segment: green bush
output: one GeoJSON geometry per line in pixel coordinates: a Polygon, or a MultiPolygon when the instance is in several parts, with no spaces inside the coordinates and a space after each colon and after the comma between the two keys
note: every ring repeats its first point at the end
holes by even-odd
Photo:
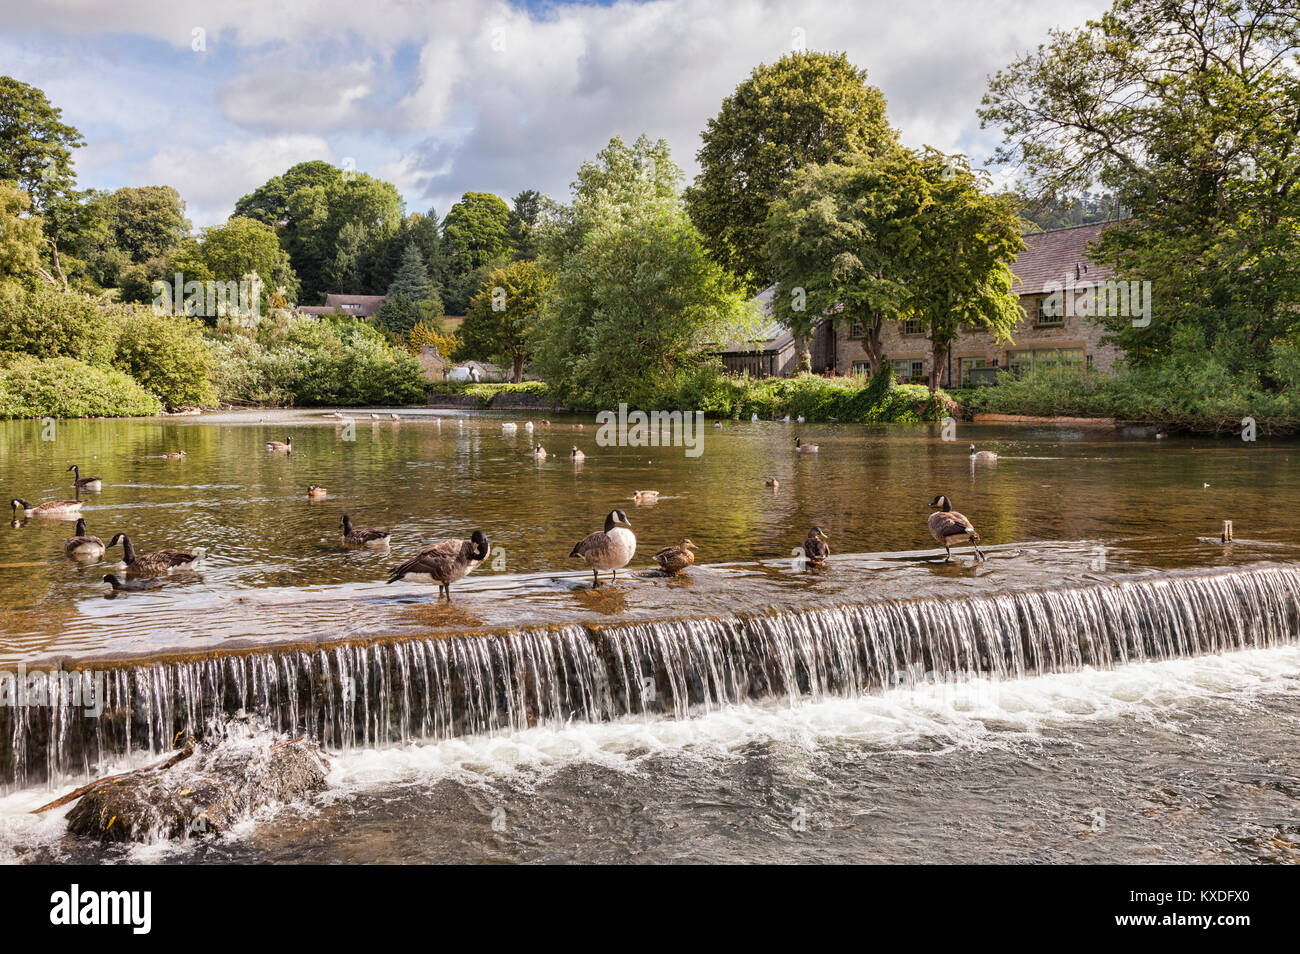
{"type": "Polygon", "coordinates": [[[118,340],[114,365],[128,373],[170,408],[190,406],[213,406],[215,395],[210,381],[211,354],[204,344],[202,325],[196,320],[170,315],[156,315],[149,310],[140,308],[125,315],[118,340]]]}
{"type": "Polygon", "coordinates": [[[142,416],[158,414],[161,409],[159,400],[122,371],[95,367],[68,357],[40,358],[12,353],[0,355],[0,418],[50,418],[142,416]]]}
{"type": "Polygon", "coordinates": [[[12,283],[0,283],[0,350],[28,354],[41,358],[70,357],[88,364],[104,367],[110,366],[116,351],[124,309],[120,306],[97,301],[80,293],[62,293],[48,286],[25,287],[12,283]]]}

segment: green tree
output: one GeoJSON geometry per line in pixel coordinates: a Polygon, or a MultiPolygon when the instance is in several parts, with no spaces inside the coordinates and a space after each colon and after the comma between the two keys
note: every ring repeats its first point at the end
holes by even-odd
{"type": "Polygon", "coordinates": [[[428,299],[432,293],[432,287],[423,258],[417,246],[412,242],[405,249],[400,267],[385,293],[390,297],[401,296],[412,302],[418,302],[428,299]]]}
{"type": "Polygon", "coordinates": [[[537,346],[537,330],[544,303],[552,284],[552,275],[537,261],[520,260],[490,272],[477,295],[472,300],[460,333],[463,354],[497,360],[510,365],[514,383],[522,382],[524,364],[532,358],[537,346]]]}
{"type": "Polygon", "coordinates": [[[286,300],[293,301],[297,292],[297,282],[287,254],[281,247],[273,229],[260,221],[243,217],[233,217],[222,225],[205,228],[199,241],[185,241],[172,260],[171,271],[182,273],[185,281],[239,282],[255,272],[262,282],[261,301],[264,306],[278,289],[283,289],[286,300]]]}
{"type": "Polygon", "coordinates": [[[72,151],[85,143],[79,131],[61,120],[62,111],[50,103],[43,91],[8,76],[0,76],[0,180],[14,181],[30,196],[37,211],[43,211],[55,198],[72,192],[75,185],[75,174],[72,167],[72,151]]]}
{"type": "Polygon", "coordinates": [[[719,114],[708,122],[697,158],[702,170],[686,194],[687,208],[715,258],[754,289],[766,284],[770,274],[764,246],[767,237],[764,227],[770,204],[777,199],[786,180],[803,165],[829,163],[848,153],[867,153],[896,144],[896,136],[886,120],[884,95],[866,83],[866,72],[853,66],[844,54],[809,52],[788,54],[774,64],[760,66],[723,101],[719,114]]]}
{"type": "Polygon", "coordinates": [[[534,190],[523,190],[513,197],[509,223],[509,242],[515,258],[528,260],[537,258],[539,251],[539,230],[554,210],[554,203],[545,195],[534,190]]]}
{"type": "Polygon", "coordinates": [[[0,182],[0,282],[7,280],[29,281],[33,277],[35,269],[39,262],[42,245],[42,230],[40,217],[29,215],[31,203],[30,197],[15,184],[0,182]]]}
{"type": "Polygon", "coordinates": [[[471,298],[480,286],[484,271],[503,263],[509,252],[510,207],[502,200],[492,193],[468,192],[449,211],[442,224],[442,237],[446,262],[445,283],[447,308],[451,314],[464,314],[471,298]]]}
{"type": "Polygon", "coordinates": [[[383,306],[376,311],[374,318],[375,325],[388,333],[394,340],[406,335],[413,327],[423,321],[425,316],[418,300],[412,299],[402,294],[396,294],[390,296],[383,306]]]}
{"type": "Polygon", "coordinates": [[[980,113],[985,124],[1000,126],[1006,138],[997,159],[1022,165],[1032,194],[1050,200],[1100,186],[1113,192],[1133,217],[1106,230],[1092,257],[1117,269],[1120,279],[1150,281],[1152,307],[1149,315],[1110,314],[1105,318],[1132,363],[1140,367],[1167,361],[1178,347],[1214,350],[1233,372],[1268,373],[1276,348],[1300,340],[1300,168],[1295,147],[1300,127],[1300,23],[1293,6],[1267,0],[1116,0],[1108,12],[1078,29],[1052,32],[1049,41],[993,76],[980,113]]]}
{"type": "Polygon", "coordinates": [[[204,341],[201,323],[181,316],[155,314],[148,308],[137,308],[125,315],[115,353],[114,366],[129,373],[133,378],[170,408],[210,406],[216,401],[210,381],[211,354],[204,341]]]}

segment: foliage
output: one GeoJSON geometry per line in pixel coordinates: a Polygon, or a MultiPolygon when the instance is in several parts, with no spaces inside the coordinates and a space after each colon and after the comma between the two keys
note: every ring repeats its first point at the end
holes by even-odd
{"type": "Polygon", "coordinates": [[[1097,183],[1113,192],[1134,217],[1107,230],[1092,257],[1115,268],[1120,278],[1152,282],[1151,323],[1134,325],[1129,315],[1110,316],[1108,323],[1133,365],[1152,367],[1169,359],[1180,326],[1192,326],[1207,340],[1226,343],[1225,359],[1232,371],[1267,375],[1274,344],[1297,338],[1300,320],[1300,167],[1295,154],[1300,78],[1295,66],[1300,43],[1300,23],[1292,6],[1264,0],[1116,0],[1106,14],[1077,30],[1053,32],[1048,42],[993,76],[980,114],[985,123],[1001,126],[1006,137],[996,159],[1023,164],[1035,194],[1049,198],[1076,193],[1097,183]]]}
{"type": "Polygon", "coordinates": [[[170,408],[213,406],[215,395],[210,382],[211,358],[203,337],[203,327],[200,322],[178,316],[154,314],[150,309],[137,308],[125,314],[118,339],[114,365],[126,372],[170,408]]]}
{"type": "Polygon", "coordinates": [[[465,314],[471,298],[481,285],[481,276],[474,273],[501,263],[508,256],[511,208],[495,194],[482,192],[466,192],[449,211],[442,225],[443,252],[447,260],[446,306],[451,314],[465,314]]]}
{"type": "Polygon", "coordinates": [[[281,247],[273,229],[257,220],[236,216],[221,225],[205,228],[199,241],[187,240],[173,258],[170,270],[182,273],[186,281],[238,282],[255,272],[262,282],[261,299],[263,306],[269,302],[271,295],[279,291],[290,301],[296,300],[297,284],[288,256],[281,247]]]}
{"type": "Polygon", "coordinates": [[[41,358],[25,355],[0,353],[0,418],[54,418],[141,416],[157,414],[162,408],[158,399],[146,391],[128,375],[120,371],[92,366],[68,357],[41,358]]]}
{"type": "Polygon", "coordinates": [[[537,261],[521,260],[489,273],[477,295],[472,299],[467,316],[460,330],[461,350],[469,357],[479,357],[511,365],[513,382],[521,382],[524,364],[531,359],[537,346],[538,326],[544,303],[554,277],[537,261]]]}
{"type": "Polygon", "coordinates": [[[405,344],[408,350],[414,355],[418,355],[426,344],[437,348],[440,355],[449,362],[459,360],[462,344],[458,335],[445,333],[421,320],[406,333],[405,344]]]}
{"type": "Polygon", "coordinates": [[[804,52],[788,54],[774,64],[762,64],[724,100],[717,116],[708,122],[697,157],[702,171],[686,193],[687,208],[715,258],[756,289],[769,277],[769,261],[764,253],[767,211],[788,178],[803,166],[835,161],[847,153],[870,153],[895,144],[895,134],[886,121],[884,95],[866,83],[866,72],[853,66],[844,54],[804,52]]]}
{"type": "Polygon", "coordinates": [[[44,284],[35,284],[28,289],[11,283],[0,287],[0,350],[25,353],[41,358],[70,357],[86,363],[102,367],[109,367],[116,352],[123,311],[121,307],[102,304],[80,293],[64,293],[44,284]]]}
{"type": "Polygon", "coordinates": [[[424,320],[424,315],[419,302],[401,295],[391,297],[374,314],[374,324],[385,332],[394,340],[403,336],[413,327],[424,320]]]}
{"type": "Polygon", "coordinates": [[[423,258],[417,246],[411,242],[404,250],[401,264],[386,292],[389,297],[402,297],[412,302],[418,302],[428,299],[432,293],[432,287],[423,258]]]}
{"type": "Polygon", "coordinates": [[[8,76],[0,76],[0,181],[13,181],[31,197],[36,210],[42,211],[52,205],[56,198],[73,193],[75,178],[71,156],[74,149],[84,145],[84,140],[75,128],[62,122],[62,111],[51,105],[43,91],[8,76]]]}
{"type": "Polygon", "coordinates": [[[434,394],[467,395],[475,397],[480,407],[489,408],[499,395],[534,395],[543,400],[549,399],[552,395],[550,387],[545,382],[533,381],[516,383],[510,382],[460,382],[444,381],[433,384],[430,389],[434,394]]]}
{"type": "Polygon", "coordinates": [[[33,276],[35,267],[39,263],[42,244],[42,229],[40,217],[28,215],[31,203],[29,195],[13,184],[0,181],[0,282],[10,279],[28,280],[33,276]]]}

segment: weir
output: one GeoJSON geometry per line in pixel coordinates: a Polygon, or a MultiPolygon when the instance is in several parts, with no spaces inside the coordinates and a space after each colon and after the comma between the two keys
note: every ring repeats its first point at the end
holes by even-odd
{"type": "Polygon", "coordinates": [[[163,753],[185,731],[199,732],[209,720],[243,712],[279,731],[308,736],[332,750],[522,729],[540,723],[573,719],[596,721],[643,715],[683,718],[721,706],[759,699],[796,700],[874,692],[923,679],[1012,678],[1281,645],[1300,641],[1300,567],[1278,566],[1155,574],[1108,583],[958,597],[868,601],[818,608],[606,625],[551,626],[460,636],[412,637],[131,661],[105,666],[103,712],[97,719],[73,705],[0,706],[0,780],[21,787],[101,772],[106,763],[134,752],[163,753]]]}

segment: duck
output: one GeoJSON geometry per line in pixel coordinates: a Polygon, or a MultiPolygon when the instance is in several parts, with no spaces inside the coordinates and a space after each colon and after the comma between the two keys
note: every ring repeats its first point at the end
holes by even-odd
{"type": "Polygon", "coordinates": [[[166,459],[180,460],[186,458],[186,453],[182,450],[177,452],[170,452],[163,455],[166,459]]]}
{"type": "Polygon", "coordinates": [[[79,512],[84,504],[79,500],[54,500],[45,502],[33,507],[25,500],[21,498],[14,498],[11,502],[11,507],[15,510],[22,509],[25,516],[32,516],[54,518],[68,517],[79,512]]]}
{"type": "Polygon", "coordinates": [[[577,430],[582,430],[584,429],[584,425],[580,423],[574,425],[574,429],[577,430]]]}
{"type": "Polygon", "coordinates": [[[81,561],[92,562],[99,560],[103,555],[106,548],[104,542],[96,536],[88,535],[86,522],[84,518],[77,518],[74,535],[65,541],[64,550],[65,554],[71,558],[81,561]]]}
{"type": "Polygon", "coordinates": [[[695,559],[693,551],[698,547],[689,539],[683,539],[680,544],[663,548],[654,554],[654,559],[667,574],[675,576],[687,567],[693,564],[695,559]]]}
{"type": "Polygon", "coordinates": [[[998,453],[990,451],[977,451],[973,442],[970,446],[970,457],[972,461],[996,461],[998,458],[998,453]]]}
{"type": "Polygon", "coordinates": [[[517,424],[513,422],[507,422],[502,424],[502,432],[508,434],[513,434],[517,432],[517,424]]]}
{"type": "Polygon", "coordinates": [[[579,449],[574,445],[571,451],[571,460],[575,462],[581,462],[585,460],[585,453],[579,449]]]}
{"type": "Polygon", "coordinates": [[[803,544],[804,555],[808,563],[815,566],[820,566],[828,559],[830,552],[825,533],[818,527],[812,527],[809,532],[803,544]]]}
{"type": "Polygon", "coordinates": [[[462,579],[483,563],[489,553],[490,547],[485,533],[480,529],[475,529],[468,540],[453,539],[439,542],[426,547],[414,557],[393,570],[386,582],[391,584],[409,574],[429,574],[433,580],[439,584],[439,598],[445,597],[450,602],[450,585],[462,579]]]}
{"type": "Polygon", "coordinates": [[[389,546],[391,532],[372,528],[362,529],[354,529],[349,514],[343,514],[341,519],[342,533],[342,543],[347,546],[362,546],[370,548],[385,548],[389,546]]]}
{"type": "Polygon", "coordinates": [[[618,569],[627,565],[635,554],[636,539],[626,515],[621,509],[614,509],[606,516],[603,530],[591,533],[576,544],[570,554],[570,558],[580,558],[593,568],[593,590],[599,586],[599,571],[611,570],[613,574],[612,582],[616,582],[618,569]]]}
{"type": "Polygon", "coordinates": [[[291,452],[293,438],[288,436],[284,442],[276,441],[269,441],[265,444],[267,452],[291,452]]]}
{"type": "Polygon", "coordinates": [[[307,494],[310,499],[319,499],[327,496],[327,489],[323,487],[315,485],[309,485],[307,494]]]}
{"type": "Polygon", "coordinates": [[[148,590],[160,588],[163,584],[162,580],[156,577],[150,577],[122,580],[114,574],[108,574],[103,577],[103,582],[110,584],[114,592],[125,590],[129,591],[148,590]]]}
{"type": "Polygon", "coordinates": [[[946,563],[951,560],[950,547],[954,541],[966,540],[974,545],[977,556],[981,561],[986,558],[978,546],[979,534],[965,515],[953,510],[949,498],[942,494],[936,496],[929,506],[940,508],[928,516],[928,527],[933,538],[945,547],[946,563]]]}
{"type": "Polygon", "coordinates": [[[543,446],[539,443],[535,445],[532,454],[533,458],[539,461],[543,460],[547,457],[547,453],[543,446]]]}
{"type": "Polygon", "coordinates": [[[81,477],[78,465],[74,464],[68,468],[68,471],[74,472],[74,489],[92,492],[99,492],[102,488],[102,481],[100,477],[81,477]]]}
{"type": "Polygon", "coordinates": [[[801,453],[819,453],[819,444],[808,444],[802,443],[800,438],[797,437],[795,443],[796,452],[801,453]]]}
{"type": "Polygon", "coordinates": [[[400,416],[396,413],[390,413],[390,420],[394,422],[400,422],[400,416]]]}
{"type": "Polygon", "coordinates": [[[721,429],[722,425],[723,424],[719,421],[715,421],[713,424],[714,429],[721,429]]]}
{"type": "Polygon", "coordinates": [[[108,547],[116,546],[120,542],[123,547],[124,555],[123,562],[128,573],[144,576],[161,575],[167,574],[176,569],[187,569],[204,557],[203,549],[194,552],[171,549],[165,549],[141,555],[136,554],[132,542],[127,534],[117,532],[108,543],[108,547]]]}
{"type": "Polygon", "coordinates": [[[778,479],[774,476],[768,476],[765,481],[765,486],[775,491],[779,489],[780,483],[778,479]]]}
{"type": "Polygon", "coordinates": [[[652,503],[656,502],[660,496],[660,492],[656,490],[637,490],[634,494],[634,500],[638,503],[652,503]]]}

